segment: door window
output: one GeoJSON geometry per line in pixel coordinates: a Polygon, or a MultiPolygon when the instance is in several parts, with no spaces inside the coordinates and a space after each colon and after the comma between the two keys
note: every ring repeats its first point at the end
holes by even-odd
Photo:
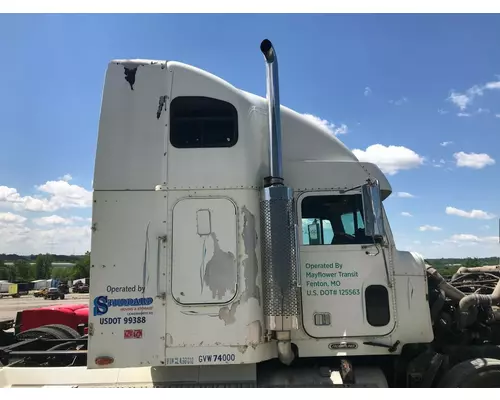
{"type": "Polygon", "coordinates": [[[303,245],[335,245],[358,244],[366,244],[373,243],[373,238],[365,235],[364,222],[362,211],[362,197],[358,194],[350,195],[333,195],[309,196],[303,199],[301,204],[302,222],[303,245]]]}

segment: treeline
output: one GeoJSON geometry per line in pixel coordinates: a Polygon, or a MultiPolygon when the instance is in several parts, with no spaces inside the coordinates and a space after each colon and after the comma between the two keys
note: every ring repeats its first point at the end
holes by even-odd
{"type": "MultiPolygon", "coordinates": [[[[2,253],[4,254],[0,254],[0,261],[9,262],[14,262],[20,260],[25,260],[29,262],[35,262],[39,255],[28,255],[8,254],[2,253]]],[[[50,254],[51,258],[52,258],[52,262],[56,262],[60,263],[64,262],[71,263],[76,263],[84,257],[84,255],[66,255],[50,254]]]]}
{"type": "Polygon", "coordinates": [[[442,275],[453,275],[461,266],[469,268],[487,265],[499,265],[499,258],[497,257],[476,258],[472,258],[451,258],[429,259],[425,260],[435,268],[439,270],[442,275]]]}
{"type": "Polygon", "coordinates": [[[0,259],[0,280],[7,280],[10,282],[28,282],[40,279],[58,279],[62,281],[72,280],[89,277],[90,265],[90,251],[84,255],[74,260],[75,265],[72,267],[60,267],[51,265],[55,262],[71,262],[66,260],[63,261],[55,260],[52,254],[40,254],[35,257],[33,261],[31,259],[21,258],[10,260],[14,265],[6,265],[4,260],[0,259]]]}

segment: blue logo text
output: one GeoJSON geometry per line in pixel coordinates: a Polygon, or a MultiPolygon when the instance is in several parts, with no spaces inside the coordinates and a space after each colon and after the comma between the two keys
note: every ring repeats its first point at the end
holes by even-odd
{"type": "Polygon", "coordinates": [[[107,314],[109,307],[122,307],[145,306],[150,306],[153,302],[153,298],[150,297],[142,298],[110,299],[106,296],[99,296],[94,299],[93,304],[93,316],[102,315],[107,314]]]}

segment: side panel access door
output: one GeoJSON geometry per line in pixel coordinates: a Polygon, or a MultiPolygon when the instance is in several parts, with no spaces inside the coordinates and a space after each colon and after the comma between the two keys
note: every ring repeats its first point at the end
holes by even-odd
{"type": "Polygon", "coordinates": [[[176,203],[173,208],[172,265],[172,295],[178,303],[184,305],[209,304],[221,304],[230,302],[237,293],[237,229],[236,206],[232,201],[226,198],[185,198],[176,203]]]}
{"type": "Polygon", "coordinates": [[[300,250],[302,289],[302,312],[304,329],[308,335],[318,338],[377,336],[389,334],[395,326],[394,293],[388,282],[389,267],[383,252],[378,250],[373,244],[373,239],[364,235],[364,228],[362,210],[362,199],[360,193],[339,194],[335,192],[310,192],[300,195],[297,202],[299,219],[302,223],[302,235],[300,235],[300,250]]]}

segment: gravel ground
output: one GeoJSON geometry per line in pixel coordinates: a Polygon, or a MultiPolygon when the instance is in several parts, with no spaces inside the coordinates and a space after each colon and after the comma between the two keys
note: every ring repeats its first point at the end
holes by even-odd
{"type": "Polygon", "coordinates": [[[65,300],[45,300],[42,298],[38,298],[31,295],[22,296],[16,299],[5,297],[0,299],[0,320],[7,319],[14,319],[17,312],[22,310],[55,305],[72,304],[84,304],[89,302],[89,294],[71,294],[73,293],[65,295],[65,300]]]}

